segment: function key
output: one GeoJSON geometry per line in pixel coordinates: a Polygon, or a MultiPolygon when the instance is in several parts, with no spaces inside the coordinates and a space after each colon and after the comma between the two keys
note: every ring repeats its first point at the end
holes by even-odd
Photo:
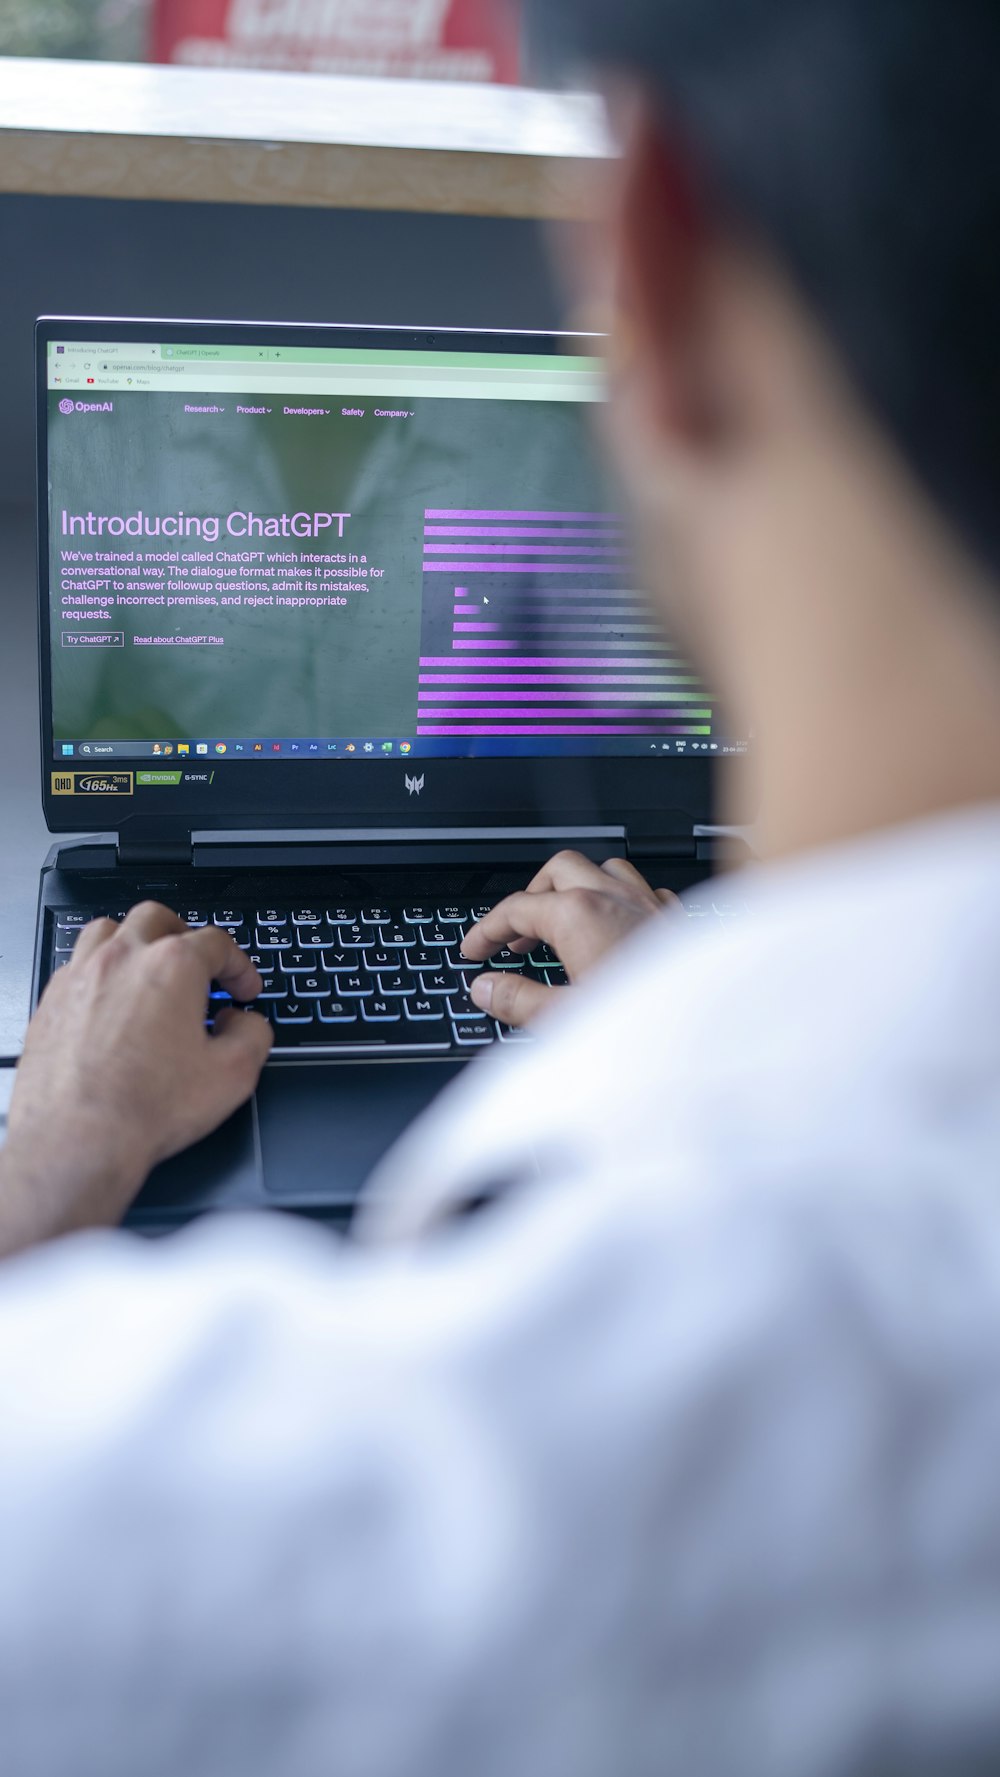
{"type": "Polygon", "coordinates": [[[208,925],[210,918],[209,911],[203,909],[181,908],[178,912],[178,917],[190,927],[194,928],[208,925]]]}
{"type": "Polygon", "coordinates": [[[390,922],[393,916],[391,910],[383,906],[364,908],[361,913],[361,921],[367,925],[378,925],[390,922]]]}
{"type": "Polygon", "coordinates": [[[464,925],[470,921],[469,909],[453,905],[439,908],[436,915],[438,923],[460,923],[464,925]]]}
{"type": "Polygon", "coordinates": [[[492,910],[493,904],[474,905],[470,911],[471,919],[477,923],[481,920],[487,917],[492,910]]]}
{"type": "Polygon", "coordinates": [[[403,919],[405,923],[412,925],[432,924],[436,918],[436,908],[426,905],[417,905],[405,908],[403,912],[403,919]]]}
{"type": "Polygon", "coordinates": [[[357,922],[358,916],[356,909],[348,906],[340,906],[326,909],[326,919],[328,924],[335,926],[347,924],[352,926],[357,922]]]}
{"type": "Polygon", "coordinates": [[[287,923],[287,914],[284,909],[272,907],[258,910],[256,916],[258,923],[269,925],[282,925],[287,923]]]}
{"type": "Polygon", "coordinates": [[[306,908],[292,911],[291,917],[294,924],[299,925],[311,926],[322,925],[324,921],[324,914],[318,910],[306,908]]]}
{"type": "Polygon", "coordinates": [[[215,911],[212,916],[213,924],[226,927],[243,925],[244,916],[242,911],[231,908],[224,908],[215,911]]]}

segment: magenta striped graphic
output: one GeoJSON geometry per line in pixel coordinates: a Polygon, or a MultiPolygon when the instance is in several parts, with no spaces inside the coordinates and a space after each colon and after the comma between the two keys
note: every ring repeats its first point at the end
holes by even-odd
{"type": "Polygon", "coordinates": [[[424,574],[453,576],[453,594],[443,614],[435,581],[428,581],[425,609],[442,614],[425,628],[418,689],[417,735],[689,735],[711,733],[712,702],[683,662],[665,648],[655,619],[629,585],[630,563],[621,516],[611,512],[552,509],[427,508],[424,515],[424,574]]]}

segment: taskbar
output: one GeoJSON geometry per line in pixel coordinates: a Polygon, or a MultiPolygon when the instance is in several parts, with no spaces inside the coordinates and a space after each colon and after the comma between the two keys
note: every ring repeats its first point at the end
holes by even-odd
{"type": "Polygon", "coordinates": [[[373,738],[317,738],[174,740],[158,741],[118,739],[55,740],[52,750],[55,763],[64,763],[71,759],[87,764],[119,760],[227,761],[376,759],[563,756],[682,756],[694,754],[734,755],[747,751],[746,743],[706,737],[704,733],[665,737],[649,732],[623,735],[592,728],[588,731],[555,733],[542,731],[526,735],[467,732],[445,736],[419,736],[405,739],[373,738]]]}

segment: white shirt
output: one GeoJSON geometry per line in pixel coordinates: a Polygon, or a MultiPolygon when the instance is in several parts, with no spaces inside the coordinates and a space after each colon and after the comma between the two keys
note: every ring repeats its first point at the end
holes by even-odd
{"type": "Polygon", "coordinates": [[[659,919],[553,1013],[534,1045],[478,1063],[401,1146],[378,1180],[367,1248],[340,1247],[322,1232],[272,1219],[206,1225],[164,1244],[82,1235],[7,1265],[0,1274],[0,1766],[13,1777],[776,1777],[913,1770],[959,1774],[1000,1768],[1000,811],[979,809],[742,878],[751,917],[730,931],[659,919]],[[411,1241],[446,1204],[511,1178],[501,1203],[411,1241]]]}

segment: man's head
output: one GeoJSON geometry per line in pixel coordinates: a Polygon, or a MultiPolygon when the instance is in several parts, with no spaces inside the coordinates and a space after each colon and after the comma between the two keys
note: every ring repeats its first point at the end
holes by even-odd
{"type": "MultiPolygon", "coordinates": [[[[654,576],[704,671],[746,717],[775,729],[780,682],[794,711],[793,680],[828,722],[834,702],[855,728],[871,711],[873,657],[884,681],[898,639],[894,671],[922,698],[931,694],[907,648],[942,655],[936,624],[984,626],[1000,675],[1000,633],[981,594],[1000,581],[1000,124],[1000,5],[980,0],[533,0],[535,36],[547,63],[594,68],[607,84],[625,148],[589,258],[590,298],[599,297],[612,339],[615,443],[638,506],[654,576]]],[[[781,728],[785,752],[794,745],[795,722],[781,728]]]]}

